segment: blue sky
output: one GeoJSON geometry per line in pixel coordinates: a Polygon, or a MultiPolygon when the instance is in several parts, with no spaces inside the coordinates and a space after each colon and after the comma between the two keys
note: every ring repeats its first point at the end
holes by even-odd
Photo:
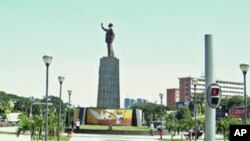
{"type": "MultiPolygon", "coordinates": [[[[114,24],[113,28],[116,35],[113,45],[116,57],[120,58],[120,81],[121,103],[125,97],[134,98],[144,98],[150,101],[159,101],[158,93],[165,93],[167,88],[178,88],[178,77],[192,76],[196,77],[204,75],[204,34],[213,34],[215,55],[215,73],[216,79],[241,82],[242,74],[239,67],[240,63],[250,63],[250,17],[250,2],[246,0],[237,1],[229,0],[187,0],[102,0],[24,0],[20,1],[10,0],[0,0],[0,62],[1,66],[0,73],[0,90],[8,93],[12,93],[27,97],[32,96],[40,98],[45,95],[45,66],[42,59],[43,55],[48,54],[54,56],[50,68],[49,94],[59,96],[59,83],[57,79],[59,75],[66,76],[63,85],[63,100],[68,101],[67,89],[72,89],[72,104],[86,106],[96,106],[97,98],[99,59],[107,54],[106,45],[104,41],[105,34],[100,27],[102,21],[106,27],[110,22],[114,24]]],[[[250,82],[248,76],[246,82],[250,82]]]]}

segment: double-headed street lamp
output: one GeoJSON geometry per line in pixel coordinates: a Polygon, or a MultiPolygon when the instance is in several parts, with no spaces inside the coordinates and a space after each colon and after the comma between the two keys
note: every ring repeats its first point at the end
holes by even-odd
{"type": "Polygon", "coordinates": [[[46,66],[46,97],[45,95],[46,101],[46,108],[45,112],[46,110],[45,121],[45,141],[49,140],[48,139],[48,80],[49,70],[49,66],[51,62],[53,57],[52,56],[44,55],[43,58],[44,62],[46,66]]]}
{"type": "MultiPolygon", "coordinates": [[[[33,105],[46,105],[46,103],[34,102],[36,103],[32,103],[30,107],[30,111],[29,116],[31,119],[32,115],[32,109],[33,105]]],[[[49,106],[53,105],[53,103],[48,103],[48,107],[49,106]]]]}
{"type": "Polygon", "coordinates": [[[71,123],[70,120],[71,122],[70,116],[70,112],[71,108],[70,110],[71,102],[70,104],[71,99],[70,101],[72,90],[68,90],[69,98],[69,106],[68,110],[69,108],[68,113],[68,127],[72,126],[71,125],[71,123]]]}
{"type": "Polygon", "coordinates": [[[195,125],[195,129],[194,127],[195,131],[194,130],[195,134],[195,141],[197,140],[197,119],[196,116],[197,118],[196,112],[197,114],[196,110],[197,112],[197,100],[196,87],[198,83],[198,80],[196,79],[192,79],[192,83],[194,86],[194,111],[195,125]]]}
{"type": "Polygon", "coordinates": [[[244,116],[244,123],[246,126],[247,122],[247,102],[246,87],[246,76],[249,66],[248,64],[240,64],[240,67],[243,73],[244,81],[244,106],[245,108],[244,113],[245,111],[244,116]]]}
{"type": "Polygon", "coordinates": [[[163,130],[162,126],[163,122],[162,124],[163,118],[162,112],[163,112],[162,108],[163,104],[162,103],[162,99],[164,95],[163,93],[159,93],[159,94],[161,101],[161,128],[160,139],[162,139],[163,130]]]}
{"type": "Polygon", "coordinates": [[[58,78],[59,84],[60,82],[60,86],[59,101],[59,108],[58,123],[58,131],[57,135],[58,133],[57,140],[58,141],[60,140],[59,136],[60,138],[60,133],[61,125],[60,127],[61,123],[60,125],[61,113],[61,98],[62,88],[62,84],[65,78],[63,76],[59,76],[58,78]]]}

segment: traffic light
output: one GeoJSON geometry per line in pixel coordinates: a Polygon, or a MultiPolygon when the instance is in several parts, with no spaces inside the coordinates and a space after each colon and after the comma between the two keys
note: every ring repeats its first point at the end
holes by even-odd
{"type": "Polygon", "coordinates": [[[210,108],[216,108],[220,105],[221,95],[221,89],[220,87],[217,83],[213,83],[209,85],[207,89],[207,92],[206,96],[207,102],[210,108]]]}

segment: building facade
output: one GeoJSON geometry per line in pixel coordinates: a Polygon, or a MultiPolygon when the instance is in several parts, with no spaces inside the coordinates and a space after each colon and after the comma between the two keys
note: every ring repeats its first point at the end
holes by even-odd
{"type": "Polygon", "coordinates": [[[135,105],[135,104],[139,104],[148,103],[148,100],[140,98],[135,99],[129,98],[125,98],[124,105],[125,108],[129,108],[135,105]]]}
{"type": "MultiPolygon", "coordinates": [[[[204,78],[186,77],[181,77],[183,78],[179,78],[179,85],[180,101],[185,102],[183,103],[188,104],[192,97],[194,93],[194,85],[192,85],[192,79],[196,79],[198,80],[198,84],[196,86],[196,93],[205,93],[205,80],[204,78]]],[[[222,98],[229,98],[233,96],[243,96],[244,88],[244,87],[243,83],[238,82],[226,81],[216,80],[216,83],[220,85],[221,86],[222,94],[222,98]]]]}
{"type": "MultiPolygon", "coordinates": [[[[167,94],[166,105],[168,106],[172,106],[176,105],[176,103],[180,102],[185,104],[186,106],[191,101],[194,93],[194,85],[192,85],[192,80],[197,78],[198,82],[196,86],[196,93],[205,93],[205,80],[204,78],[188,77],[182,77],[180,78],[179,79],[179,89],[175,88],[167,89],[167,94]]],[[[233,96],[243,96],[244,92],[244,87],[243,83],[238,82],[228,81],[216,80],[216,83],[220,85],[222,92],[222,98],[229,98],[233,96]]]]}
{"type": "Polygon", "coordinates": [[[135,104],[136,102],[136,100],[134,99],[129,98],[125,98],[124,106],[125,108],[129,108],[135,104]]]}
{"type": "Polygon", "coordinates": [[[175,106],[177,101],[178,103],[179,101],[179,89],[175,88],[170,88],[172,89],[167,89],[167,96],[166,100],[167,106],[175,106]]]}

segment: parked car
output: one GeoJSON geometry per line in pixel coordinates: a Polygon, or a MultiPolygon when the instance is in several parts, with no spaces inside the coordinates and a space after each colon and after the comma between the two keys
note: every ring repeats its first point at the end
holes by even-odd
{"type": "Polygon", "coordinates": [[[8,122],[4,119],[0,119],[0,127],[2,126],[6,127],[4,126],[8,126],[8,122]]]}
{"type": "Polygon", "coordinates": [[[159,129],[163,128],[161,129],[166,129],[166,125],[163,124],[161,127],[161,123],[159,126],[158,124],[156,128],[159,129]]]}

